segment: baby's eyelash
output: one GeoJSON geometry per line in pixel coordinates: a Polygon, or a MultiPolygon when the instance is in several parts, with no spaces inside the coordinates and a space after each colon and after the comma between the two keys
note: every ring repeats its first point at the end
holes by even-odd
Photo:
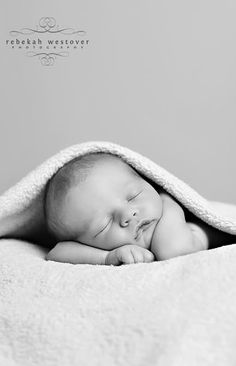
{"type": "Polygon", "coordinates": [[[127,200],[130,201],[136,198],[138,195],[142,193],[142,191],[141,191],[134,196],[127,200]]]}
{"type": "MultiPolygon", "coordinates": [[[[112,220],[111,218],[104,228],[99,231],[94,237],[96,237],[105,230],[112,220]]],[[[133,200],[134,199],[139,195],[142,193],[142,189],[141,191],[137,193],[137,194],[132,197],[128,199],[128,202],[133,200]]]]}
{"type": "Polygon", "coordinates": [[[111,220],[109,220],[109,221],[104,228],[99,231],[95,236],[96,237],[106,229],[106,228],[109,224],[111,220]]]}

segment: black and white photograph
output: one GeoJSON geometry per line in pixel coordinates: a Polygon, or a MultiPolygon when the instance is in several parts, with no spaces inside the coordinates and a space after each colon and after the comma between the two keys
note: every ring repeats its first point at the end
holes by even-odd
{"type": "Polygon", "coordinates": [[[1,168],[0,191],[0,366],[236,366],[236,143],[236,2],[231,0],[168,1],[140,0],[70,0],[66,1],[2,0],[0,16],[0,86],[1,104],[0,164],[1,168]]]}

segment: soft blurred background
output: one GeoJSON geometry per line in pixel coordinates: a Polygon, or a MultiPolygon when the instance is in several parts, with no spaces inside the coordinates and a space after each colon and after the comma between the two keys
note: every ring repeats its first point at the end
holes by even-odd
{"type": "MultiPolygon", "coordinates": [[[[183,180],[207,199],[236,203],[235,186],[236,181],[235,164],[236,148],[235,144],[236,120],[236,2],[228,0],[178,0],[119,1],[109,0],[78,0],[56,1],[8,0],[1,3],[0,23],[1,59],[0,78],[1,104],[0,165],[1,169],[0,194],[52,155],[71,145],[90,140],[111,141],[120,144],[147,156],[183,180]],[[46,16],[55,18],[59,27],[72,28],[85,30],[89,45],[83,49],[73,50],[68,57],[58,58],[53,66],[43,66],[36,57],[27,57],[24,50],[12,49],[5,45],[6,39],[13,39],[8,32],[26,27],[35,28],[40,18],[46,16]]],[[[59,35],[61,39],[70,37],[59,35]]]]}

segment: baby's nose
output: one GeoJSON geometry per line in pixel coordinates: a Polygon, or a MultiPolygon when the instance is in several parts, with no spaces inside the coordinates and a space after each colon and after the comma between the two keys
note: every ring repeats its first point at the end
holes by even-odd
{"type": "Polygon", "coordinates": [[[133,210],[131,211],[127,213],[127,212],[120,216],[120,223],[122,227],[125,227],[129,225],[130,221],[132,221],[137,215],[137,210],[133,210]]]}

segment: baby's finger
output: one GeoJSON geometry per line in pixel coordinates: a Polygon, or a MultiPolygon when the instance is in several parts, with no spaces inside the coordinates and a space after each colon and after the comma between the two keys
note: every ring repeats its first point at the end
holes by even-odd
{"type": "Polygon", "coordinates": [[[134,258],[131,252],[125,252],[127,253],[122,253],[119,258],[120,261],[124,264],[131,264],[135,263],[134,258]]]}
{"type": "Polygon", "coordinates": [[[132,253],[134,258],[134,263],[139,263],[144,262],[144,257],[142,251],[136,250],[132,251],[134,250],[131,250],[132,253]]]}
{"type": "Polygon", "coordinates": [[[146,251],[144,254],[144,261],[150,263],[148,262],[152,262],[156,259],[155,258],[154,254],[150,251],[146,251]]]}

